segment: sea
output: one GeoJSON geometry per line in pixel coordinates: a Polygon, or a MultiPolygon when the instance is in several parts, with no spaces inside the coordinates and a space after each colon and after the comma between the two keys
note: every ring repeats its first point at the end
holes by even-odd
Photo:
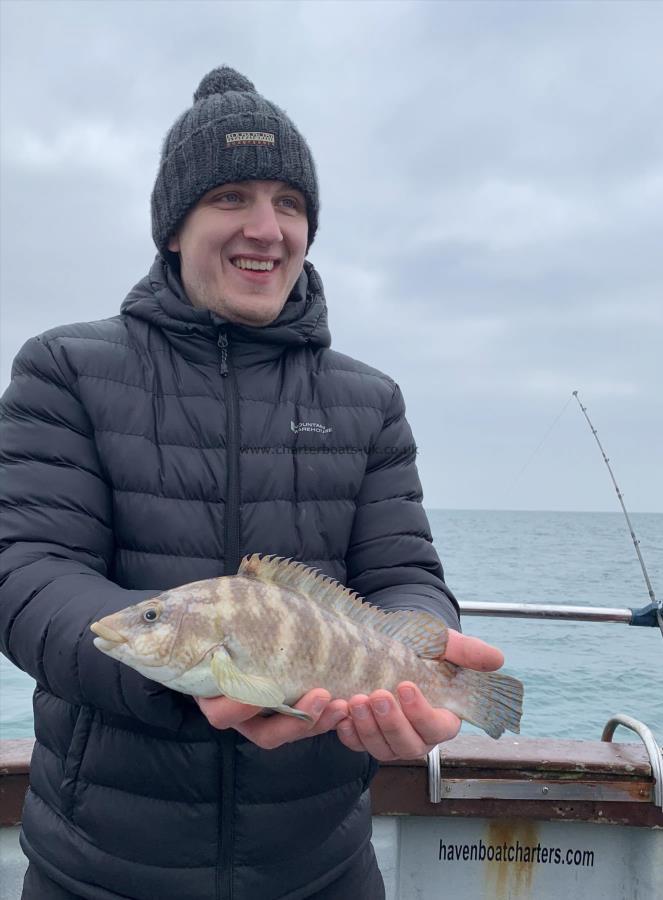
{"type": "MultiPolygon", "coordinates": [[[[649,603],[646,585],[623,514],[587,512],[427,510],[437,550],[443,562],[446,581],[460,601],[547,603],[639,608],[649,603]]],[[[620,712],[647,724],[660,744],[663,740],[663,636],[659,629],[613,624],[464,616],[462,629],[501,648],[505,656],[504,671],[521,679],[526,687],[521,732],[523,736],[599,740],[606,721],[620,712]]],[[[34,733],[31,700],[34,681],[0,656],[0,738],[30,737],[34,733]]],[[[634,513],[630,516],[656,597],[663,597],[663,513],[634,513]]],[[[613,738],[619,741],[637,740],[634,734],[620,727],[613,738]]],[[[463,724],[463,732],[477,732],[473,726],[463,724]]]]}

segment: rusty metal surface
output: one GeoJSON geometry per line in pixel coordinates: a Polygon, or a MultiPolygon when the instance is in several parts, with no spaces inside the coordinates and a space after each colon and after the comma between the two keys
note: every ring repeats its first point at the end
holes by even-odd
{"type": "MultiPolygon", "coordinates": [[[[458,817],[510,818],[581,821],[663,828],[663,813],[641,798],[651,794],[653,784],[644,749],[641,745],[531,739],[504,740],[496,741],[478,736],[462,736],[441,747],[442,766],[455,779],[485,779],[487,789],[491,780],[502,782],[511,778],[515,784],[534,780],[543,786],[547,783],[602,781],[618,787],[629,798],[623,802],[589,801],[467,798],[443,800],[440,804],[431,804],[428,798],[428,771],[425,759],[382,765],[373,783],[372,793],[374,814],[458,817]]],[[[5,825],[18,823],[28,780],[29,764],[34,740],[0,741],[0,824],[5,825]]]]}
{"type": "Polygon", "coordinates": [[[623,781],[615,779],[589,780],[576,778],[568,779],[523,776],[519,778],[474,777],[454,778],[442,777],[440,784],[440,799],[491,799],[565,801],[598,801],[654,803],[654,787],[651,783],[646,787],[642,787],[643,782],[623,781]]]}
{"type": "Polygon", "coordinates": [[[584,741],[511,737],[504,736],[497,741],[478,735],[462,735],[440,746],[440,755],[443,766],[499,769],[504,768],[515,769],[522,768],[534,771],[592,772],[609,774],[650,775],[651,769],[646,751],[639,742],[619,743],[607,743],[603,741],[584,741]]]}
{"type": "MultiPolygon", "coordinates": [[[[431,817],[510,818],[550,821],[580,821],[608,824],[663,828],[663,813],[652,804],[644,803],[639,799],[622,802],[494,799],[453,799],[434,804],[429,801],[427,768],[417,760],[415,764],[382,765],[375,778],[371,790],[374,815],[421,816],[431,817]]],[[[637,796],[641,790],[651,792],[651,781],[635,780],[629,785],[633,796],[637,796]]]]}
{"type": "MultiPolygon", "coordinates": [[[[526,897],[531,894],[534,869],[532,862],[521,859],[509,864],[502,860],[486,870],[486,886],[492,888],[491,893],[494,898],[508,897],[512,893],[518,896],[526,897]]],[[[539,844],[539,828],[536,822],[530,820],[522,821],[507,819],[491,820],[488,824],[486,841],[494,846],[511,845],[516,841],[525,846],[533,846],[539,844]]]]}

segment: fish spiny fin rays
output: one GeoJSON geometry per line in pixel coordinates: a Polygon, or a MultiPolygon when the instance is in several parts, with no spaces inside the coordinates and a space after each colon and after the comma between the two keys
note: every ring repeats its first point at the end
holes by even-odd
{"type": "Polygon", "coordinates": [[[242,559],[237,575],[271,583],[303,594],[310,600],[327,609],[403,643],[420,657],[433,659],[442,657],[446,649],[448,637],[447,627],[441,619],[422,611],[397,610],[389,612],[373,606],[357,594],[316,569],[291,560],[273,556],[262,557],[258,554],[253,554],[242,559]]]}

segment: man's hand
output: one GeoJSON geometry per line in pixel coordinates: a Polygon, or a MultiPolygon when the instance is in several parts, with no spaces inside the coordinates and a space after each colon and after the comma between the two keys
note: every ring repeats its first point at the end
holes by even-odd
{"type": "Polygon", "coordinates": [[[212,726],[218,729],[233,728],[254,743],[264,749],[273,749],[287,743],[321,734],[333,729],[340,721],[348,717],[348,703],[344,700],[331,700],[330,693],[322,689],[313,689],[307,693],[295,704],[295,708],[306,712],[315,720],[312,724],[292,717],[280,714],[265,717],[261,716],[262,708],[237,702],[224,697],[204,698],[195,698],[198,705],[212,726]]]}
{"type": "MultiPolygon", "coordinates": [[[[380,761],[418,758],[426,755],[437,744],[456,737],[462,721],[448,710],[432,707],[413,682],[402,682],[397,688],[399,703],[387,690],[376,690],[370,696],[359,694],[349,700],[349,716],[337,724],[338,737],[349,749],[368,752],[380,761]]],[[[477,638],[465,636],[451,629],[444,659],[461,666],[481,671],[492,671],[500,668],[504,661],[502,652],[477,638]]]]}

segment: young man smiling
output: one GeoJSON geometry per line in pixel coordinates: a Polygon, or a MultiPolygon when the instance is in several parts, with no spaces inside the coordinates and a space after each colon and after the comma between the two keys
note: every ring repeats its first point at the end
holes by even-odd
{"type": "Polygon", "coordinates": [[[236,323],[258,327],[268,325],[276,319],[301,273],[307,249],[308,227],[305,198],[301,192],[280,181],[249,180],[236,184],[226,184],[208,191],[188,214],[178,231],[168,240],[168,250],[180,254],[181,279],[192,305],[210,310],[236,323]]]}
{"type": "Polygon", "coordinates": [[[340,700],[316,685],[296,704],[313,718],[313,724],[278,715],[265,719],[257,709],[225,697],[195,700],[160,687],[93,648],[90,622],[174,586],[235,572],[243,555],[256,552],[294,558],[325,571],[384,609],[426,609],[452,626],[446,658],[481,670],[500,666],[500,651],[458,633],[458,612],[431,541],[401,392],[388,376],[332,350],[321,279],[306,257],[318,227],[318,186],[310,149],[289,118],[235,71],[222,67],[204,76],[193,102],[167,133],[152,197],[152,227],[158,254],[149,274],[132,290],[114,319],[57,328],[28,342],[14,362],[13,380],[3,400],[2,456],[11,467],[3,488],[0,570],[0,645],[9,658],[35,678],[35,749],[20,841],[29,861],[23,899],[266,900],[309,898],[379,900],[385,893],[370,842],[369,784],[378,760],[418,757],[458,732],[458,718],[428,704],[414,683],[399,685],[397,701],[387,690],[340,700]]]}

